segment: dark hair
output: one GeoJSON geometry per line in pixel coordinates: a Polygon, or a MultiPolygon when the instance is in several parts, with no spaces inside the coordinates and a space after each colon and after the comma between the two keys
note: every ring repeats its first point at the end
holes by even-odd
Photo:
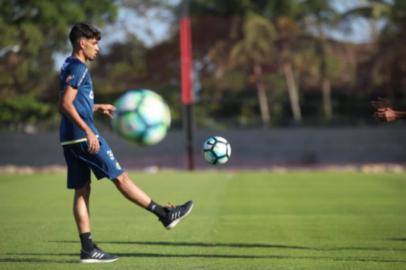
{"type": "Polygon", "coordinates": [[[89,39],[96,38],[94,39],[99,40],[101,39],[101,35],[99,30],[98,30],[94,27],[88,24],[84,23],[76,23],[72,28],[70,32],[69,37],[71,43],[74,48],[78,42],[79,42],[80,38],[85,38],[89,39]]]}

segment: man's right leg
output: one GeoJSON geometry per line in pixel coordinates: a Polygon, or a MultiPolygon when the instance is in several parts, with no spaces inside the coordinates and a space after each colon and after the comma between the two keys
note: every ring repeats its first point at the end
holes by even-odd
{"type": "Polygon", "coordinates": [[[84,160],[80,158],[87,147],[86,143],[81,143],[64,146],[64,154],[67,165],[67,187],[70,189],[74,189],[73,212],[74,217],[80,237],[81,245],[80,262],[87,263],[111,262],[116,261],[118,257],[107,253],[103,251],[93,242],[91,237],[90,214],[90,209],[89,205],[91,173],[89,166],[84,160]]]}
{"type": "Polygon", "coordinates": [[[94,244],[91,237],[90,214],[89,202],[90,194],[90,183],[87,183],[84,187],[76,189],[75,188],[74,197],[73,211],[81,242],[82,248],[80,259],[81,263],[101,263],[117,261],[118,257],[107,253],[103,251],[94,244]]]}
{"type": "Polygon", "coordinates": [[[90,212],[89,208],[90,188],[90,183],[87,183],[86,185],[81,188],[75,189],[74,195],[73,212],[79,234],[90,233],[91,230],[90,225],[90,212]]]}

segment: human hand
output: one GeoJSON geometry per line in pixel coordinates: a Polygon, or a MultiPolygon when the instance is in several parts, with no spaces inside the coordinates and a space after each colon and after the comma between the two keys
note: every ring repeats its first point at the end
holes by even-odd
{"type": "Polygon", "coordinates": [[[104,114],[109,116],[111,119],[113,116],[113,114],[116,109],[116,107],[110,104],[98,104],[98,111],[99,111],[104,114]]]}
{"type": "Polygon", "coordinates": [[[95,154],[99,151],[100,147],[99,141],[95,134],[94,135],[93,131],[89,131],[87,132],[86,133],[87,140],[88,146],[88,152],[91,154],[95,154]]]}
{"type": "Polygon", "coordinates": [[[391,122],[397,119],[397,116],[396,111],[388,107],[386,108],[381,108],[377,109],[377,110],[374,114],[375,117],[379,119],[381,119],[388,122],[391,122]]]}
{"type": "Polygon", "coordinates": [[[389,122],[393,121],[397,119],[397,115],[396,111],[393,110],[391,105],[389,101],[385,99],[379,98],[375,101],[370,102],[372,105],[376,110],[375,114],[374,112],[374,117],[378,119],[383,120],[389,122]]]}

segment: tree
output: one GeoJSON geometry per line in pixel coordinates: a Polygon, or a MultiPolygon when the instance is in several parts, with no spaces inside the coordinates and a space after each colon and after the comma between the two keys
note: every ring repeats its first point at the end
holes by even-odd
{"type": "Polygon", "coordinates": [[[114,2],[103,0],[95,2],[91,0],[73,0],[49,1],[45,0],[25,1],[14,0],[12,1],[1,1],[0,8],[0,30],[2,34],[0,41],[0,100],[5,101],[23,95],[26,103],[30,98],[34,103],[38,102],[49,85],[55,77],[53,70],[53,56],[55,52],[65,50],[67,46],[67,35],[71,25],[79,21],[88,21],[99,26],[114,19],[116,11],[114,2]]]}
{"type": "Polygon", "coordinates": [[[264,83],[264,78],[263,65],[266,65],[272,58],[275,54],[274,42],[275,42],[276,35],[274,27],[270,21],[260,15],[254,14],[248,14],[245,19],[243,27],[243,38],[234,45],[230,52],[230,65],[235,66],[242,65],[250,67],[251,75],[255,82],[260,109],[262,122],[264,127],[269,126],[270,122],[270,117],[266,87],[264,83]]]}
{"type": "Polygon", "coordinates": [[[262,12],[264,13],[266,17],[272,21],[275,26],[277,34],[277,39],[276,44],[278,52],[278,64],[285,78],[287,88],[289,97],[292,114],[294,119],[297,123],[302,121],[302,116],[299,98],[299,91],[295,76],[293,65],[293,57],[294,51],[293,49],[298,39],[301,30],[298,24],[297,16],[299,13],[299,8],[298,1],[294,0],[276,0],[274,1],[268,1],[262,12]]]}
{"type": "Polygon", "coordinates": [[[378,25],[380,21],[385,18],[389,18],[391,13],[392,6],[389,1],[379,0],[368,0],[363,4],[357,5],[357,6],[345,12],[342,16],[343,19],[359,18],[362,17],[368,21],[371,29],[371,39],[374,43],[379,38],[380,32],[378,25]]]}
{"type": "Polygon", "coordinates": [[[276,22],[278,34],[277,47],[278,48],[279,62],[280,67],[285,77],[291,108],[294,120],[298,123],[302,121],[302,116],[299,98],[299,92],[294,73],[293,64],[293,54],[292,47],[297,37],[299,29],[297,24],[292,18],[283,16],[278,18],[277,18],[276,22]]]}
{"type": "Polygon", "coordinates": [[[320,72],[320,87],[322,95],[322,105],[324,118],[328,121],[332,119],[333,113],[331,91],[331,81],[329,75],[328,61],[330,48],[329,40],[326,34],[327,29],[337,26],[339,19],[339,15],[335,9],[331,5],[331,1],[321,0],[306,0],[301,3],[302,7],[301,9],[303,13],[304,23],[307,29],[310,33],[310,36],[313,40],[317,49],[318,55],[320,59],[320,64],[319,68],[320,72]]]}
{"type": "MultiPolygon", "coordinates": [[[[266,96],[264,95],[265,91],[257,89],[265,89],[263,69],[264,64],[269,65],[277,64],[284,75],[292,112],[294,118],[296,122],[300,122],[302,118],[299,100],[298,88],[296,82],[292,65],[292,48],[295,42],[300,29],[293,18],[289,17],[297,6],[297,1],[260,1],[247,0],[243,1],[197,1],[196,7],[201,14],[207,12],[225,17],[231,17],[233,22],[225,38],[220,38],[218,42],[214,42],[210,50],[234,51],[232,58],[226,58],[230,60],[240,55],[240,62],[252,62],[250,72],[255,81],[261,110],[262,122],[269,122],[269,115],[267,106],[265,102],[266,96]],[[260,51],[261,56],[260,63],[254,63],[258,59],[253,59],[257,53],[246,49],[250,47],[255,49],[258,44],[263,47],[267,44],[268,49],[264,51],[260,51]],[[258,18],[262,18],[260,24],[250,17],[253,13],[258,18]],[[261,29],[267,29],[268,35],[261,36],[261,29]],[[257,29],[251,32],[244,30],[249,26],[257,29]],[[243,27],[241,38],[239,36],[239,27],[243,27]]],[[[224,65],[219,65],[217,60],[217,74],[222,73],[224,65]]],[[[225,61],[224,57],[221,61],[225,61]]]]}
{"type": "Polygon", "coordinates": [[[368,0],[364,5],[358,6],[350,10],[344,14],[345,18],[351,17],[367,19],[371,25],[375,49],[371,56],[367,61],[365,65],[367,69],[366,75],[373,79],[367,82],[366,88],[370,88],[372,84],[388,89],[393,96],[397,92],[399,96],[405,96],[406,88],[406,84],[405,79],[406,69],[404,64],[406,60],[405,38],[406,34],[406,2],[402,0],[387,1],[383,0],[368,0]],[[383,25],[379,30],[377,26],[379,24],[383,25]]]}
{"type": "Polygon", "coordinates": [[[269,62],[274,54],[274,48],[275,30],[271,22],[265,18],[257,14],[251,13],[246,16],[242,24],[242,38],[231,44],[231,48],[225,47],[223,42],[219,42],[216,47],[214,47],[210,53],[214,61],[220,62],[217,72],[223,73],[222,71],[223,67],[230,69],[241,67],[241,66],[249,69],[250,74],[249,76],[253,78],[257,92],[258,102],[260,109],[261,117],[263,126],[266,127],[270,125],[270,117],[266,86],[264,82],[264,77],[263,66],[269,62]],[[221,59],[223,55],[227,55],[225,59],[221,59]],[[225,52],[229,50],[229,54],[225,52]]]}

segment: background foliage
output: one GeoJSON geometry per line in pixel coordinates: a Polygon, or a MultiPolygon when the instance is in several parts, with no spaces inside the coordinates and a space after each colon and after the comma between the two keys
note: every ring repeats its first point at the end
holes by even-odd
{"type": "MultiPolygon", "coordinates": [[[[406,106],[405,96],[406,92],[405,73],[406,51],[405,46],[406,2],[401,0],[366,0],[343,12],[338,11],[333,0],[304,1],[294,0],[263,1],[259,0],[213,0],[207,1],[193,0],[190,7],[192,23],[193,56],[194,64],[195,118],[199,126],[221,128],[234,127],[332,125],[349,125],[372,124],[370,100],[378,96],[388,97],[398,107],[406,106]],[[372,30],[370,39],[365,42],[354,43],[345,38],[347,32],[361,20],[367,23],[372,30]],[[339,33],[344,38],[336,39],[332,33],[339,33]]],[[[178,25],[176,19],[178,15],[177,5],[162,0],[136,1],[51,1],[47,0],[23,1],[1,1],[0,8],[0,30],[2,34],[0,45],[0,129],[24,129],[28,126],[43,128],[55,128],[59,121],[56,107],[58,95],[57,70],[54,66],[57,53],[69,54],[67,37],[71,24],[80,21],[88,21],[102,29],[103,39],[108,39],[110,33],[103,31],[116,22],[120,10],[132,11],[136,16],[149,22],[148,27],[155,28],[150,16],[170,24],[166,39],[148,45],[145,40],[127,31],[125,37],[108,43],[97,61],[90,66],[96,91],[96,102],[111,102],[126,90],[138,88],[150,88],[163,95],[170,105],[175,127],[181,126],[179,47],[178,25]]],[[[125,31],[125,22],[118,30],[125,31]]]]}

